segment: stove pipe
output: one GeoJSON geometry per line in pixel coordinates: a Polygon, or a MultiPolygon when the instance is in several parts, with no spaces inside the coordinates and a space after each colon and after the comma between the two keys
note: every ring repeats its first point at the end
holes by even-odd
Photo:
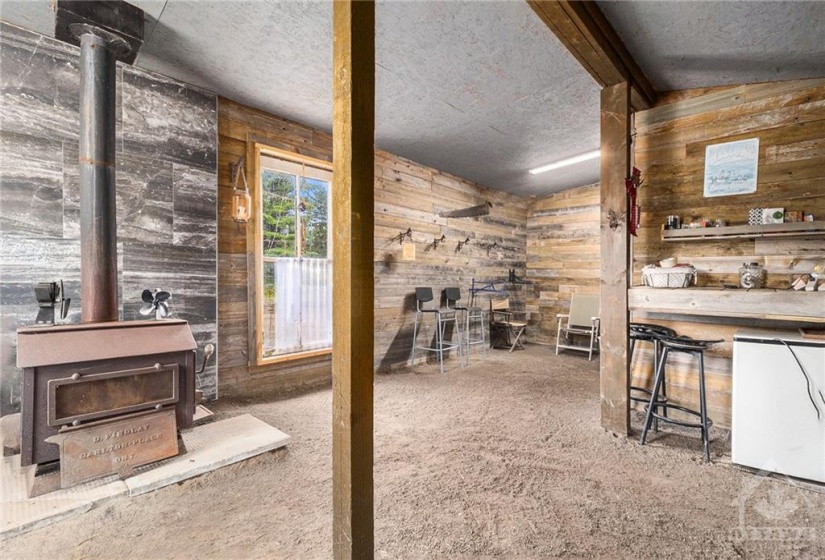
{"type": "Polygon", "coordinates": [[[116,212],[116,61],[118,56],[129,50],[128,43],[120,37],[97,27],[85,24],[74,24],[69,28],[81,43],[80,128],[79,157],[80,175],[81,288],[82,301],[81,320],[85,323],[115,321],[119,319],[118,290],[116,212]]]}

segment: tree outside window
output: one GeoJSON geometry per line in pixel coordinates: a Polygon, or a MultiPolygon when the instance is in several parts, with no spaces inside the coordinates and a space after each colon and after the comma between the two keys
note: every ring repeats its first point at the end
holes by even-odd
{"type": "Polygon", "coordinates": [[[266,358],[331,347],[331,266],[329,236],[329,203],[331,176],[330,171],[262,155],[260,170],[261,237],[263,290],[261,301],[262,325],[262,357],[266,358]]]}

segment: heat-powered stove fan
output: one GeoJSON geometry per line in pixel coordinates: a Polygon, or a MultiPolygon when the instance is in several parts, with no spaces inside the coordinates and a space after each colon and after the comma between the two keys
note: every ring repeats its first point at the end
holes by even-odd
{"type": "Polygon", "coordinates": [[[142,293],[142,301],[147,304],[139,310],[141,315],[148,316],[154,313],[157,320],[166,318],[169,314],[169,309],[168,302],[171,297],[170,293],[166,291],[154,290],[145,289],[142,293]]]}

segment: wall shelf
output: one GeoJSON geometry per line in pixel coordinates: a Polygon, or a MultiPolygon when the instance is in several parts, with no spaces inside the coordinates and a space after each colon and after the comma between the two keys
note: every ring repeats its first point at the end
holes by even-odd
{"type": "Polygon", "coordinates": [[[768,237],[790,237],[825,236],[825,221],[816,221],[814,222],[798,222],[777,224],[747,225],[670,230],[663,230],[661,238],[665,241],[692,241],[730,239],[746,239],[768,237]]]}

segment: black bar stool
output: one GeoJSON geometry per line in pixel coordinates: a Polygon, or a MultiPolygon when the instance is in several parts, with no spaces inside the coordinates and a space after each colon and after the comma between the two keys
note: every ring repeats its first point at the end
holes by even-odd
{"type": "Polygon", "coordinates": [[[445,295],[447,303],[447,308],[455,311],[464,313],[464,342],[466,349],[464,354],[466,357],[466,365],[470,365],[470,351],[472,345],[481,345],[483,355],[486,359],[485,329],[484,312],[482,308],[478,307],[471,307],[469,308],[457,305],[461,297],[461,292],[459,287],[449,287],[445,289],[445,295]],[[473,338],[471,328],[471,324],[474,320],[479,326],[480,332],[480,338],[473,338]]]}
{"type": "Polygon", "coordinates": [[[648,404],[646,408],[646,418],[640,441],[643,446],[646,442],[647,434],[653,420],[657,419],[665,422],[701,430],[705,461],[710,462],[709,441],[709,429],[712,423],[707,414],[706,392],[704,370],[704,351],[708,349],[710,345],[722,342],[722,340],[698,340],[687,337],[662,337],[658,340],[663,350],[657,368],[653,390],[648,404]],[[674,352],[699,356],[700,411],[657,399],[664,378],[668,354],[674,352]],[[681,411],[699,417],[700,423],[676,420],[658,413],[660,407],[664,412],[669,408],[681,411]]]}
{"type": "MultiPolygon", "coordinates": [[[[660,337],[676,337],[677,335],[674,330],[664,326],[653,324],[633,322],[629,324],[630,347],[629,360],[632,364],[632,359],[637,341],[650,342],[653,346],[653,351],[654,355],[653,366],[654,380],[661,352],[660,337]]],[[[645,388],[630,385],[630,401],[647,403],[652,395],[652,391],[645,388]]],[[[667,402],[667,384],[663,372],[660,401],[667,402]]],[[[653,425],[654,431],[658,432],[658,419],[654,419],[653,425]]],[[[662,415],[667,416],[667,411],[665,408],[662,415]]]]}
{"type": "Polygon", "coordinates": [[[434,299],[432,288],[428,287],[415,287],[416,309],[411,357],[411,362],[414,366],[415,349],[418,349],[437,353],[441,372],[443,374],[443,356],[444,352],[454,348],[458,348],[460,364],[463,365],[461,342],[461,334],[456,311],[452,309],[446,310],[425,308],[421,305],[434,299]],[[435,347],[417,345],[419,322],[424,320],[422,314],[435,314],[435,347]],[[444,340],[445,325],[450,322],[454,323],[455,333],[458,337],[458,342],[444,340]]]}

